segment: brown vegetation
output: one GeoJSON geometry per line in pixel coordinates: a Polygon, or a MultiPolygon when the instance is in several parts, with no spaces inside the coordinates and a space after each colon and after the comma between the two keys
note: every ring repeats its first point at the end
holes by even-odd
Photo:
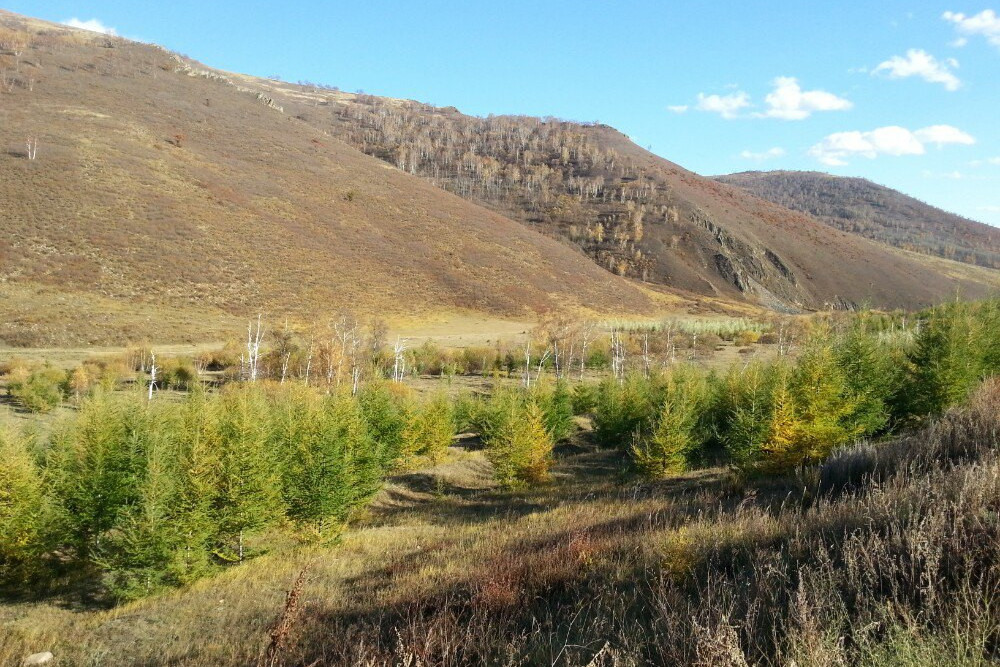
{"type": "MultiPolygon", "coordinates": [[[[399,316],[468,310],[520,317],[557,306],[586,307],[611,312],[638,312],[656,307],[647,292],[603,271],[576,250],[407,175],[334,140],[313,141],[323,133],[236,86],[195,74],[174,56],[160,48],[25,20],[3,13],[0,22],[33,37],[21,58],[20,70],[45,72],[45,84],[2,94],[6,118],[0,130],[0,197],[7,205],[0,223],[0,273],[8,291],[50,289],[64,295],[82,293],[125,305],[123,314],[104,323],[102,336],[125,338],[129,310],[147,311],[144,335],[177,340],[171,321],[186,313],[205,316],[203,331],[213,329],[220,318],[279,310],[304,319],[320,319],[342,307],[399,316]],[[24,160],[24,136],[38,134],[37,159],[24,160]]],[[[20,317],[3,322],[0,339],[24,345],[71,341],[80,312],[55,313],[49,304],[19,304],[20,317]],[[36,333],[27,318],[46,322],[36,333]]]]}
{"type": "MultiPolygon", "coordinates": [[[[104,341],[128,337],[134,319],[147,320],[142,334],[180,341],[189,336],[175,325],[187,314],[213,328],[223,317],[279,311],[316,321],[345,306],[394,316],[465,311],[524,317],[558,307],[645,314],[670,300],[658,286],[780,308],[926,304],[959,290],[974,295],[995,290],[993,275],[951,262],[936,264],[835,231],[811,219],[688,172],[639,148],[611,128],[546,119],[464,116],[452,109],[218,72],[156,47],[4,14],[0,18],[5,30],[25,37],[8,70],[25,82],[0,91],[7,117],[0,131],[0,198],[10,204],[0,224],[0,275],[7,291],[46,290],[124,305],[102,326],[104,341]],[[25,137],[32,137],[34,159],[26,159],[25,137]],[[612,274],[649,281],[647,288],[612,274]]],[[[79,312],[56,312],[52,305],[30,309],[18,301],[18,316],[0,327],[0,340],[25,345],[82,340],[79,312]]]]}
{"type": "MultiPolygon", "coordinates": [[[[760,200],[701,177],[643,150],[610,126],[522,116],[467,117],[452,107],[439,108],[413,101],[350,94],[311,84],[298,84],[242,78],[282,102],[284,110],[405,171],[542,231],[575,244],[609,272],[706,295],[722,295],[780,308],[849,307],[867,302],[874,305],[912,307],[939,299],[959,289],[970,294],[987,294],[993,287],[993,275],[966,267],[955,271],[828,228],[812,217],[760,200]]],[[[198,71],[213,72],[196,63],[189,64],[198,71]]]]}
{"type": "Polygon", "coordinates": [[[809,214],[833,227],[904,249],[995,269],[999,267],[999,229],[936,208],[904,194],[861,178],[839,177],[817,172],[772,171],[768,172],[745,172],[714,177],[718,181],[737,186],[752,194],[789,208],[809,214]]]}

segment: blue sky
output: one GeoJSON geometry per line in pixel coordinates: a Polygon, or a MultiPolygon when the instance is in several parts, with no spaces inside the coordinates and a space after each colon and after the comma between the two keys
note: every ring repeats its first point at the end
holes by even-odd
{"type": "Polygon", "coordinates": [[[507,113],[554,116],[613,125],[656,153],[705,175],[756,169],[808,169],[869,178],[946,209],[995,225],[999,225],[999,154],[1001,111],[997,5],[965,4],[968,0],[842,2],[545,2],[324,2],[320,0],[257,2],[175,0],[167,5],[144,1],[7,0],[8,10],[56,21],[94,21],[125,36],[155,42],[221,69],[336,85],[345,90],[416,99],[480,115],[507,113]]]}

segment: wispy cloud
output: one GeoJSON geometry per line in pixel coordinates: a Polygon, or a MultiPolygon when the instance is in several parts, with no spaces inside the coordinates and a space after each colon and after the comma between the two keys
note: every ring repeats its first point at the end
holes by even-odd
{"type": "Polygon", "coordinates": [[[947,11],[942,14],[943,19],[953,24],[960,36],[953,42],[953,46],[963,46],[968,42],[968,38],[972,36],[982,36],[987,39],[990,44],[997,45],[1001,44],[1001,18],[990,9],[986,9],[976,14],[968,16],[962,13],[947,11]]]}
{"type": "Polygon", "coordinates": [[[720,96],[716,94],[708,95],[701,93],[698,94],[695,109],[707,112],[716,113],[725,119],[732,119],[736,118],[740,110],[750,106],[750,97],[746,92],[738,91],[734,93],[720,96]]]}
{"type": "Polygon", "coordinates": [[[114,36],[118,35],[116,29],[106,25],[97,19],[81,20],[74,17],[61,22],[64,25],[71,27],[109,35],[114,36]]]}
{"type": "Polygon", "coordinates": [[[740,156],[743,159],[759,162],[784,156],[786,152],[782,147],[774,147],[761,152],[755,152],[748,150],[741,151],[740,156]]]}
{"type": "Polygon", "coordinates": [[[952,91],[958,90],[961,85],[959,78],[951,71],[958,68],[958,62],[951,58],[941,61],[921,49],[909,49],[905,56],[894,56],[876,66],[872,71],[872,76],[884,74],[890,78],[906,78],[916,76],[929,82],[942,84],[947,90],[952,91]]]}
{"type": "Polygon", "coordinates": [[[992,158],[980,159],[976,159],[969,162],[970,167],[996,166],[1001,165],[1001,157],[990,157],[992,158]]]}
{"type": "Polygon", "coordinates": [[[937,180],[965,180],[969,176],[957,170],[949,172],[936,172],[929,170],[924,170],[920,173],[923,178],[937,180]]]}
{"type": "Polygon", "coordinates": [[[874,159],[881,155],[899,156],[908,155],[920,155],[926,153],[926,144],[933,144],[939,147],[951,144],[969,145],[976,142],[973,137],[957,128],[946,125],[934,125],[914,131],[898,126],[887,126],[868,131],[852,131],[836,133],[829,135],[809,149],[808,153],[823,164],[830,166],[840,166],[848,164],[848,160],[855,157],[874,159]]]}
{"type": "Polygon", "coordinates": [[[671,105],[666,108],[671,112],[679,114],[685,113],[689,109],[689,105],[671,105]]]}
{"type": "Polygon", "coordinates": [[[845,110],[851,109],[853,105],[849,100],[823,90],[803,91],[795,77],[778,77],[773,82],[774,90],[766,96],[765,101],[768,109],[758,117],[776,118],[786,120],[801,120],[809,117],[813,112],[845,110]]]}

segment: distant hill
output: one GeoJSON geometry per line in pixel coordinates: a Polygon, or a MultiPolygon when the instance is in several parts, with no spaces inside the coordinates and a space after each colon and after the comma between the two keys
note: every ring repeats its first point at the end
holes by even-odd
{"type": "Polygon", "coordinates": [[[986,267],[999,268],[999,229],[941,210],[902,193],[861,178],[841,177],[819,172],[785,171],[751,171],[715,177],[718,181],[737,186],[756,196],[813,216],[836,228],[905,249],[986,267]]]}
{"type": "Polygon", "coordinates": [[[790,310],[870,304],[889,307],[926,305],[958,290],[973,297],[996,291],[996,275],[983,270],[885,247],[685,170],[638,147],[613,128],[534,118],[474,118],[446,108],[222,72],[153,46],[0,12],[0,268],[0,341],[22,345],[119,340],[152,336],[173,340],[198,339],[260,311],[321,322],[338,309],[410,319],[457,311],[522,316],[561,307],[604,313],[651,315],[670,303],[736,303],[790,310]]]}

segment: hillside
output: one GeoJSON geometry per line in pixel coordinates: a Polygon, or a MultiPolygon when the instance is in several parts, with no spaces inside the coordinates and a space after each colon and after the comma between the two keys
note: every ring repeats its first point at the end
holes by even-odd
{"type": "Polygon", "coordinates": [[[341,308],[407,319],[445,312],[472,312],[521,317],[550,308],[567,307],[606,313],[651,314],[667,304],[739,301],[787,310],[870,304],[889,307],[921,305],[955,293],[977,296],[997,290],[992,272],[894,250],[832,229],[810,218],[711,181],[642,150],[612,128],[530,118],[464,116],[454,109],[218,72],[160,48],[1,13],[3,27],[0,144],[0,281],[0,341],[21,345],[117,341],[149,335],[177,342],[211,337],[259,311],[321,321],[341,308]]]}
{"type": "Polygon", "coordinates": [[[558,306],[584,307],[603,312],[642,312],[656,307],[647,291],[597,267],[580,252],[365,155],[282,112],[276,104],[254,93],[209,78],[187,76],[176,57],[160,48],[0,14],[0,22],[25,41],[18,56],[9,47],[0,68],[9,84],[0,95],[0,210],[0,280],[3,284],[1,341],[35,345],[69,340],[89,342],[152,334],[182,340],[200,335],[212,324],[260,312],[322,319],[342,308],[402,317],[439,312],[472,311],[516,316],[558,306]],[[28,160],[27,138],[37,138],[37,157],[28,160]],[[98,322],[104,332],[91,336],[84,329],[98,322]]]}
{"type": "Polygon", "coordinates": [[[861,178],[841,177],[818,172],[780,171],[762,172],[752,171],[714,177],[717,181],[740,187],[749,193],[791,209],[809,214],[833,227],[904,249],[995,269],[999,267],[999,232],[997,228],[944,211],[897,191],[861,178]]]}
{"type": "Polygon", "coordinates": [[[698,175],[645,151],[612,127],[546,118],[499,116],[480,118],[464,115],[452,107],[435,107],[417,102],[344,92],[328,87],[225,74],[187,61],[192,74],[224,78],[234,85],[247,86],[281,102],[285,112],[405,171],[551,235],[570,241],[606,269],[628,277],[706,295],[745,300],[780,309],[840,307],[862,304],[910,307],[933,302],[957,291],[978,296],[996,290],[996,275],[951,262],[932,261],[832,229],[810,216],[770,203],[698,175]]]}

